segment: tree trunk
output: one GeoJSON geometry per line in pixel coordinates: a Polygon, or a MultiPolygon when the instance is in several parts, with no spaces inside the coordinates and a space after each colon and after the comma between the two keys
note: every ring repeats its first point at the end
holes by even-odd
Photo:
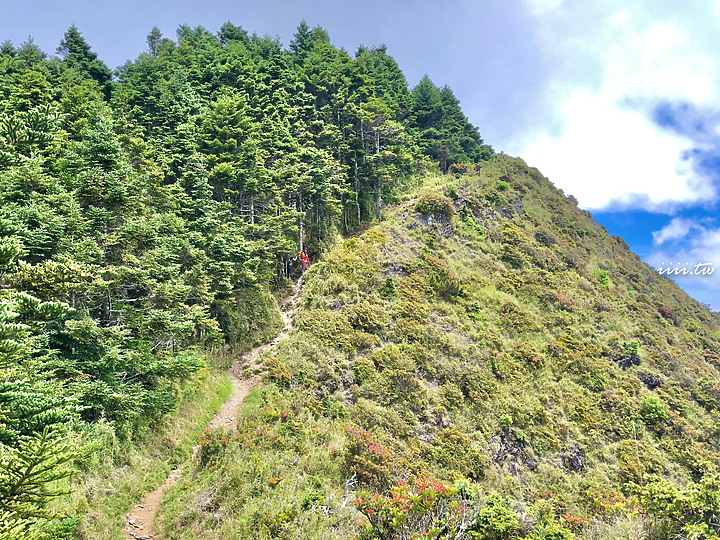
{"type": "Polygon", "coordinates": [[[354,171],[355,189],[356,193],[355,202],[357,211],[358,227],[361,222],[361,208],[359,202],[359,181],[358,174],[357,155],[354,161],[354,171]]]}
{"type": "Polygon", "coordinates": [[[378,180],[377,192],[376,207],[376,217],[379,219],[381,215],[382,205],[382,181],[380,177],[378,180]]]}
{"type": "Polygon", "coordinates": [[[300,196],[298,196],[297,204],[298,216],[298,223],[299,245],[299,251],[303,251],[303,228],[302,209],[302,205],[300,196]]]}

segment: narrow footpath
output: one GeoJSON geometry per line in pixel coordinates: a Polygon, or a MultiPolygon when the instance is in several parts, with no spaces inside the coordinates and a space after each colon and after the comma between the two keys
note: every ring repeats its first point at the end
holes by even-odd
{"type": "MultiPolygon", "coordinates": [[[[252,388],[258,384],[259,378],[244,379],[242,374],[245,369],[257,366],[257,362],[261,355],[289,336],[293,328],[293,315],[297,308],[301,294],[301,285],[296,284],[289,295],[280,303],[283,328],[272,341],[256,348],[236,359],[227,371],[228,377],[232,384],[232,391],[231,395],[208,425],[208,428],[224,427],[231,431],[237,428],[237,413],[242,402],[252,388]]],[[[123,537],[128,540],[161,540],[161,536],[154,526],[154,520],[164,493],[181,478],[186,463],[173,470],[162,484],[132,508],[132,511],[124,516],[123,537]]],[[[191,460],[195,458],[199,450],[199,446],[194,449],[191,460]]]]}

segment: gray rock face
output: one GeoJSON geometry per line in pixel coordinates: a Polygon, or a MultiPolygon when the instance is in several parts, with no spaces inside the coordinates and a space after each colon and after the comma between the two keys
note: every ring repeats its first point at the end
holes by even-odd
{"type": "Polygon", "coordinates": [[[645,384],[648,389],[652,390],[660,386],[662,383],[661,379],[657,376],[652,374],[644,373],[641,372],[636,374],[639,380],[645,384]]]}
{"type": "Polygon", "coordinates": [[[616,357],[612,359],[621,369],[626,369],[632,366],[637,366],[641,363],[640,359],[638,355],[631,355],[629,356],[624,356],[616,357]]]}
{"type": "Polygon", "coordinates": [[[419,219],[423,225],[429,228],[437,228],[442,236],[447,237],[451,237],[453,234],[452,226],[448,217],[443,214],[437,214],[435,215],[421,215],[419,219]]]}
{"type": "Polygon", "coordinates": [[[566,451],[563,455],[563,463],[568,470],[579,472],[585,468],[586,460],[585,451],[578,446],[573,446],[566,451]]]}

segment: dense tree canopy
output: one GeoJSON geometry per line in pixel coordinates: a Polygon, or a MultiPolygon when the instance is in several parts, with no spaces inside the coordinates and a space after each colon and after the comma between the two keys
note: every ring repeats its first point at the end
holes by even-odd
{"type": "Polygon", "coordinates": [[[147,52],[111,72],[75,26],[68,28],[57,49],[58,57],[50,58],[30,40],[17,47],[6,41],[0,48],[0,284],[0,488],[0,537],[28,534],[29,523],[45,515],[45,504],[53,495],[47,483],[67,474],[67,432],[101,420],[110,424],[120,438],[133,439],[175,404],[178,383],[202,365],[202,348],[246,341],[272,324],[273,302],[268,290],[283,283],[287,259],[304,246],[315,256],[331,233],[350,229],[378,216],[413,174],[463,161],[480,161],[491,154],[447,87],[439,91],[426,77],[411,93],[402,72],[384,47],[360,47],[354,57],[332,45],[326,31],[301,23],[287,50],[273,38],[257,36],[227,21],[215,35],[202,27],[180,26],[173,41],[154,26],[147,35],[147,52]]]}

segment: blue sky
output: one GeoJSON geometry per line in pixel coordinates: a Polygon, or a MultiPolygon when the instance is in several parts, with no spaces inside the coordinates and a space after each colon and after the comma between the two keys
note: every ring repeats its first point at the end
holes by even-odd
{"type": "Polygon", "coordinates": [[[523,158],[590,211],[611,233],[622,236],[636,253],[655,268],[671,263],[712,263],[718,271],[711,276],[687,276],[678,282],[697,299],[720,311],[720,219],[718,213],[720,183],[720,0],[610,0],[587,2],[564,0],[463,0],[329,1],[269,0],[263,2],[206,0],[97,2],[64,0],[0,0],[0,37],[18,44],[31,36],[44,51],[53,54],[66,28],[75,23],[93,48],[110,67],[115,67],[145,50],[145,36],[154,24],[171,38],[179,24],[202,25],[215,32],[227,19],[257,34],[277,35],[287,45],[300,20],[327,28],[334,43],[353,53],[357,46],[386,44],[413,86],[426,73],[438,84],[451,86],[468,116],[494,148],[523,158]]]}

